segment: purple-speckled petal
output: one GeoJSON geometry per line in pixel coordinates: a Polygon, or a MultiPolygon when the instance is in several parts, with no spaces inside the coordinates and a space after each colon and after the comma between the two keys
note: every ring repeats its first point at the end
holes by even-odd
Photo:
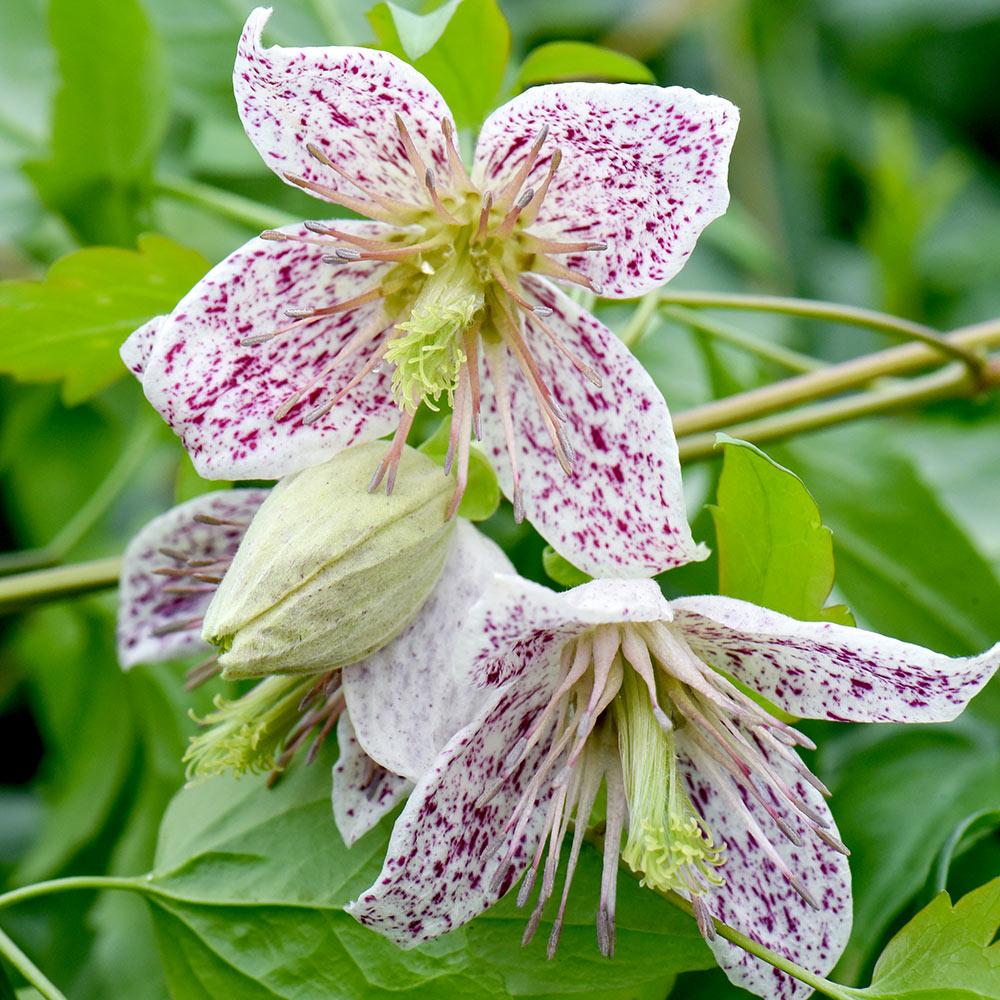
{"type": "MultiPolygon", "coordinates": [[[[345,360],[311,389],[281,422],[273,418],[282,401],[318,376],[342,345],[365,324],[374,322],[380,307],[377,301],[301,325],[257,346],[241,346],[245,337],[266,334],[294,322],[285,313],[286,308],[322,308],[351,298],[376,285],[385,264],[358,261],[341,267],[322,263],[323,248],[311,244],[254,239],[208,272],[161,324],[143,374],[143,388],[149,400],[182,439],[199,474],[210,479],[278,478],[322,461],[350,445],[382,436],[398,423],[398,412],[385,374],[369,374],[340,403],[312,425],[303,424],[303,417],[350,379],[373,355],[371,344],[345,360]]],[[[338,226],[366,236],[383,236],[387,227],[376,223],[340,220],[338,226]]],[[[290,226],[283,233],[312,237],[302,226],[290,226]]]]}
{"type": "Polygon", "coordinates": [[[826,622],[802,622],[746,602],[718,596],[682,598],[671,603],[676,623],[695,652],[709,663],[751,687],[773,703],[798,716],[849,721],[886,722],[931,722],[953,720],[1000,666],[1000,643],[976,657],[950,658],[922,647],[859,629],[826,622]]]}
{"type": "Polygon", "coordinates": [[[598,579],[564,592],[556,592],[517,576],[497,575],[487,586],[481,598],[468,614],[468,622],[456,651],[456,662],[472,674],[472,682],[484,689],[500,686],[520,675],[533,675],[539,668],[536,661],[547,661],[552,649],[560,650],[565,643],[594,625],[621,622],[670,621],[672,613],[657,584],[652,580],[598,579]]]}
{"type": "Polygon", "coordinates": [[[551,742],[543,738],[489,802],[477,807],[477,799],[505,770],[505,761],[551,693],[551,670],[539,670],[536,678],[504,688],[481,718],[457,734],[443,750],[429,773],[418,783],[393,829],[383,868],[373,885],[345,909],[353,917],[407,949],[458,927],[490,907],[516,882],[533,853],[542,827],[547,789],[513,849],[512,864],[495,890],[490,885],[512,844],[514,830],[502,835],[510,816],[551,742]]]}
{"type": "Polygon", "coordinates": [[[391,770],[416,780],[426,773],[450,738],[479,714],[487,694],[469,679],[468,671],[458,669],[454,656],[465,618],[494,573],[511,574],[515,570],[501,549],[469,523],[462,520],[457,526],[450,553],[436,587],[416,617],[396,639],[361,662],[342,669],[342,684],[351,709],[356,734],[367,753],[391,770]]]}
{"type": "Polygon", "coordinates": [[[153,345],[157,334],[166,316],[160,315],[153,318],[133,332],[120,347],[120,355],[126,366],[141,382],[148,359],[153,349],[153,345]]]}
{"type": "Polygon", "coordinates": [[[400,114],[425,165],[443,174],[447,169],[447,152],[439,123],[452,115],[442,97],[417,70],[385,51],[351,47],[263,48],[260,37],[271,10],[259,7],[250,14],[240,40],[234,71],[234,88],[239,114],[248,135],[268,166],[280,175],[287,171],[352,198],[374,203],[367,193],[430,207],[424,180],[409,163],[393,115],[400,114]],[[347,179],[311,157],[306,144],[314,143],[347,175],[347,179]]]}
{"type": "Polygon", "coordinates": [[[350,846],[371,829],[411,791],[413,786],[408,780],[386,770],[371,760],[358,743],[349,714],[345,710],[337,722],[339,757],[333,768],[332,804],[335,822],[345,843],[350,846]]]}
{"type": "MultiPolygon", "coordinates": [[[[476,802],[505,770],[507,758],[549,700],[558,681],[561,650],[566,641],[593,624],[622,620],[656,620],[670,617],[669,607],[652,581],[599,580],[560,594],[515,576],[494,576],[482,599],[472,608],[456,658],[464,660],[483,692],[496,691],[479,718],[455,735],[417,786],[395,826],[383,870],[375,884],[346,911],[406,948],[451,930],[482,912],[514,884],[534,851],[545,811],[537,805],[516,846],[515,863],[495,892],[489,884],[510,844],[511,834],[483,858],[483,852],[500,837],[526,785],[550,745],[551,734],[544,737],[495,796],[477,809],[476,802]]],[[[551,793],[550,786],[540,793],[544,801],[551,793]]]]}
{"type": "MultiPolygon", "coordinates": [[[[647,373],[614,334],[548,282],[535,278],[524,281],[535,300],[554,311],[544,322],[579,360],[592,367],[603,380],[600,389],[585,378],[541,331],[528,330],[529,345],[542,378],[569,419],[563,427],[576,456],[573,476],[568,476],[558,462],[532,390],[513,362],[509,361],[511,408],[525,515],[542,536],[566,559],[592,576],[647,577],[708,555],[705,547],[694,543],[687,521],[677,449],[667,404],[647,373]]],[[[492,377],[483,377],[483,449],[495,467],[503,491],[511,497],[512,476],[492,377]]]]}
{"type": "Polygon", "coordinates": [[[544,125],[549,130],[538,161],[525,182],[529,186],[541,184],[553,153],[558,147],[562,158],[532,231],[554,239],[607,243],[608,251],[560,259],[595,282],[608,297],[634,297],[665,283],[681,269],[705,225],[725,212],[729,199],[727,184],[728,161],[738,122],[738,110],[728,101],[686,89],[620,84],[572,83],[531,88],[492,114],[480,132],[473,178],[485,188],[497,187],[523,163],[534,138],[544,125]]]}
{"type": "MultiPolygon", "coordinates": [[[[850,872],[847,858],[818,839],[784,801],[764,790],[775,809],[805,843],[799,848],[786,839],[768,813],[735,781],[731,784],[782,859],[820,905],[817,911],[807,904],[768,858],[732,805],[682,752],[678,760],[691,799],[703,816],[716,842],[726,842],[726,860],[720,871],[726,883],[703,896],[714,917],[821,976],[832,969],[849,939],[852,917],[850,872]]],[[[719,937],[709,945],[733,983],[770,1000],[801,1000],[813,990],[719,937]]],[[[778,774],[817,814],[829,823],[828,831],[837,836],[836,827],[823,796],[773,753],[760,748],[778,774]]]]}
{"type": "Polygon", "coordinates": [[[182,562],[160,552],[165,547],[192,558],[228,560],[236,551],[246,529],[237,525],[208,525],[193,520],[198,514],[247,524],[269,491],[260,489],[233,489],[204,494],[172,509],[150,522],[131,540],[124,554],[120,580],[117,643],[119,662],[124,670],[141,663],[159,662],[210,649],[201,638],[201,627],[159,635],[153,634],[161,627],[186,621],[200,621],[213,595],[214,587],[186,577],[180,579],[155,573],[157,569],[182,567],[182,562]],[[165,589],[179,584],[207,588],[202,592],[187,595],[164,593],[165,589]]]}

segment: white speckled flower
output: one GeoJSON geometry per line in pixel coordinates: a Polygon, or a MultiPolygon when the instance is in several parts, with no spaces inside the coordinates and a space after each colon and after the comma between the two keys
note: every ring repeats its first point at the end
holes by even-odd
{"type": "MultiPolygon", "coordinates": [[[[268,676],[239,700],[218,703],[206,721],[214,726],[209,739],[197,736],[188,755],[191,774],[270,769],[280,772],[313,735],[312,756],[337,722],[340,755],[333,772],[333,811],[339,830],[350,845],[407,795],[413,783],[370,759],[349,718],[357,701],[367,725],[380,708],[363,681],[383,670],[395,675],[404,661],[414,667],[408,674],[424,691],[446,691],[432,720],[422,726],[422,746],[433,755],[473,715],[479,693],[453,685],[449,666],[457,628],[494,573],[509,573],[512,567],[499,548],[467,522],[459,520],[439,582],[414,619],[396,638],[358,663],[324,673],[268,676]]],[[[117,638],[119,659],[123,668],[212,651],[201,637],[201,623],[210,602],[267,490],[234,489],[201,495],[154,519],[133,538],[125,552],[121,576],[117,638]]],[[[218,672],[217,656],[212,656],[189,673],[191,687],[218,672]]]]}
{"type": "Polygon", "coordinates": [[[410,66],[386,52],[357,48],[264,48],[260,38],[269,10],[251,13],[239,45],[233,81],[243,126],[268,165],[290,184],[371,219],[310,222],[263,234],[215,267],[170,313],[135,332],[122,351],[152,403],[182,438],[199,472],[209,478],[276,478],[316,463],[353,442],[396,434],[371,483],[391,489],[398,458],[419,405],[451,404],[451,461],[458,471],[454,510],[465,486],[471,434],[478,436],[513,504],[559,552],[592,575],[645,576],[702,556],[686,525],[676,448],[666,403],[646,373],[616,336],[549,281],[570,282],[615,298],[641,295],[670,279],[682,267],[703,228],[728,206],[726,174],[739,114],[729,102],[681,88],[583,83],[534,87],[497,110],[483,125],[470,174],[458,154],[451,112],[433,86],[410,66]]]}
{"type": "MultiPolygon", "coordinates": [[[[588,821],[602,781],[607,791],[603,877],[597,915],[597,936],[602,953],[614,953],[615,892],[619,855],[647,885],[688,897],[716,957],[734,983],[769,999],[802,998],[810,988],[714,935],[713,917],[818,974],[829,972],[848,940],[851,921],[850,872],[822,787],[793,749],[810,741],[742,692],[745,687],[796,716],[854,721],[926,722],[953,719],[998,667],[1000,644],[978,657],[951,660],[921,647],[841,625],[795,620],[742,601],[711,596],[666,601],[653,581],[598,580],[559,595],[517,577],[500,576],[468,616],[468,646],[459,652],[470,666],[470,684],[491,693],[478,716],[432,759],[410,756],[408,745],[422,715],[374,736],[367,750],[417,784],[393,830],[383,869],[372,887],[347,909],[358,919],[406,948],[435,937],[478,915],[507,891],[527,868],[517,901],[527,903],[542,867],[538,900],[524,938],[530,940],[554,888],[560,854],[571,821],[574,829],[562,896],[549,941],[550,956],[558,944],[564,907],[588,821]]],[[[367,698],[390,705],[410,666],[369,678],[367,698]]]]}

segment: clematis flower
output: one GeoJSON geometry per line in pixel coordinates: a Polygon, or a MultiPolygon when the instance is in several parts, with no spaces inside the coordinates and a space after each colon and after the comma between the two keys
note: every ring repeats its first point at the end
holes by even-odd
{"type": "Polygon", "coordinates": [[[676,447],[666,404],[650,378],[618,339],[553,283],[576,285],[613,298],[638,296],[668,281],[683,265],[703,228],[727,207],[726,172],[739,114],[729,102],[681,88],[583,83],[534,87],[491,114],[482,128],[470,173],[459,156],[453,119],[440,94],[413,68],[386,52],[356,48],[264,48],[260,37],[270,11],[258,8],[249,16],[239,45],[233,80],[242,124],[267,164],[288,183],[370,220],[311,221],[262,234],[215,267],[169,314],[138,330],[122,350],[150,400],[181,437],[199,472],[207,478],[277,478],[316,463],[345,446],[396,432],[371,482],[392,488],[397,463],[418,407],[451,406],[450,462],[458,471],[452,514],[465,488],[471,433],[478,437],[519,517],[526,516],[558,551],[592,575],[645,576],[705,555],[692,539],[685,519],[676,447]],[[627,531],[631,545],[616,544],[627,531]]]}
{"type": "MultiPolygon", "coordinates": [[[[743,692],[749,689],[796,716],[853,721],[927,722],[953,719],[998,667],[1000,644],[980,656],[957,660],[865,631],[824,622],[801,622],[742,601],[712,596],[666,601],[653,581],[598,580],[559,595],[516,577],[498,577],[468,618],[468,638],[459,653],[470,666],[469,685],[492,693],[478,714],[434,759],[409,766],[405,746],[421,726],[421,713],[368,741],[367,751],[417,783],[392,833],[383,869],[372,887],[347,908],[356,918],[406,948],[435,937],[475,917],[511,888],[526,869],[517,902],[526,904],[541,872],[539,894],[524,937],[530,940],[555,889],[557,867],[571,822],[573,826],[564,886],[549,939],[550,958],[558,943],[566,901],[589,818],[602,781],[606,789],[603,876],[597,910],[597,937],[602,954],[614,954],[615,892],[620,857],[647,886],[688,898],[716,958],[734,983],[767,998],[803,997],[809,988],[716,936],[713,917],[816,973],[828,973],[847,942],[851,921],[850,873],[822,785],[794,749],[812,743],[743,692]]],[[[368,698],[392,706],[397,686],[411,700],[406,664],[368,679],[368,698]]]]}
{"type": "MultiPolygon", "coordinates": [[[[417,615],[395,639],[354,665],[315,674],[268,676],[242,697],[231,701],[216,700],[216,709],[205,721],[214,728],[194,739],[187,757],[191,777],[226,769],[238,772],[268,770],[278,775],[315,733],[306,760],[311,761],[336,723],[340,755],[333,772],[333,815],[345,842],[351,845],[409,793],[413,783],[372,760],[357,739],[350,717],[355,699],[362,707],[367,722],[376,707],[366,690],[363,678],[398,669],[399,661],[421,660],[426,687],[447,685],[452,642],[464,616],[495,572],[511,572],[511,565],[500,549],[463,519],[458,524],[439,582],[417,615]]],[[[135,536],[125,551],[121,576],[117,638],[119,660],[124,669],[212,650],[201,637],[201,623],[210,602],[267,490],[234,489],[201,495],[154,519],[135,536]]],[[[443,699],[425,733],[434,753],[471,715],[466,699],[443,699]]],[[[187,674],[190,688],[218,673],[218,655],[211,656],[187,674]]]]}

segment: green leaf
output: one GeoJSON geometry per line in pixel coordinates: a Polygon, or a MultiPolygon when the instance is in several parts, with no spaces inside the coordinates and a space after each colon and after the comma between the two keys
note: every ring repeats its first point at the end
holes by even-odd
{"type": "Polygon", "coordinates": [[[820,774],[832,789],[831,805],[843,840],[851,848],[854,883],[854,932],[840,967],[845,979],[855,978],[864,967],[870,950],[902,909],[923,888],[948,835],[973,814],[993,808],[1000,799],[1000,735],[994,722],[968,711],[952,724],[933,726],[873,726],[853,728],[822,744],[820,774]]]}
{"type": "Polygon", "coordinates": [[[910,921],[890,942],[877,962],[870,988],[853,991],[856,995],[881,1000],[903,1000],[908,997],[923,1000],[1000,1000],[1000,943],[993,940],[1000,925],[1000,877],[963,896],[953,907],[947,892],[942,892],[910,921]]]}
{"type": "Polygon", "coordinates": [[[495,0],[452,0],[429,14],[417,15],[390,2],[380,4],[367,14],[379,46],[410,62],[439,90],[451,109],[458,129],[477,127],[492,108],[501,85],[510,50],[510,30],[495,0]]]}
{"type": "Polygon", "coordinates": [[[987,837],[1000,831],[1000,809],[982,809],[962,818],[955,826],[949,835],[937,857],[932,874],[932,881],[937,892],[944,891],[947,887],[948,877],[953,864],[959,857],[987,837]]]}
{"type": "Polygon", "coordinates": [[[577,80],[601,80],[651,84],[656,82],[654,75],[647,66],[632,57],[616,51],[588,43],[575,41],[559,41],[541,45],[530,52],[519,68],[514,89],[519,91],[536,84],[577,80]]]}
{"type": "MultiPolygon", "coordinates": [[[[458,515],[473,521],[482,521],[492,516],[499,506],[501,495],[495,472],[483,453],[473,445],[470,450],[467,488],[458,509],[458,515]]],[[[422,443],[418,449],[443,467],[447,455],[450,431],[450,421],[443,419],[432,436],[422,443]]]]}
{"type": "Polygon", "coordinates": [[[147,235],[140,238],[138,251],[98,246],[77,251],[55,262],[43,282],[21,281],[0,284],[0,370],[28,382],[63,380],[62,395],[67,404],[82,402],[126,373],[117,351],[130,332],[157,314],[169,311],[209,267],[201,255],[161,236],[147,235]]]}
{"type": "Polygon", "coordinates": [[[29,173],[47,204],[65,217],[87,242],[130,244],[147,224],[151,163],[166,130],[169,102],[169,92],[162,47],[138,0],[51,0],[49,11],[51,37],[58,55],[61,86],[55,99],[51,158],[31,165],[29,173]]]}
{"type": "Polygon", "coordinates": [[[864,609],[866,625],[884,633],[952,655],[976,654],[996,642],[1000,584],[991,567],[941,504],[934,490],[917,475],[911,463],[893,447],[886,424],[867,424],[809,436],[809,442],[773,449],[782,461],[808,481],[827,522],[833,528],[838,585],[856,609],[864,609]]]}
{"type": "Polygon", "coordinates": [[[509,897],[472,923],[422,947],[405,952],[348,917],[339,908],[370,885],[380,869],[392,822],[390,818],[348,850],[338,836],[330,811],[330,771],[334,750],[328,746],[313,766],[294,769],[269,791],[262,780],[223,776],[179,792],[164,818],[155,868],[146,885],[172,994],[190,1000],[229,995],[265,1000],[319,996],[327,998],[451,997],[489,1000],[513,997],[581,996],[619,1000],[664,997],[676,971],[710,967],[713,961],[690,919],[629,878],[621,881],[618,899],[618,948],[613,963],[598,954],[593,919],[600,883],[600,857],[587,845],[581,857],[558,956],[551,963],[545,958],[546,922],[531,947],[521,950],[520,941],[527,917],[509,897]]]}
{"type": "Polygon", "coordinates": [[[750,444],[719,433],[716,442],[724,447],[724,461],[717,492],[717,505],[711,508],[716,530],[720,593],[766,607],[801,620],[830,620],[854,624],[845,608],[823,608],[834,581],[833,543],[831,530],[822,524],[817,505],[800,479],[750,444]]]}
{"type": "Polygon", "coordinates": [[[565,587],[574,587],[590,581],[594,578],[580,570],[553,549],[551,545],[546,545],[542,555],[543,568],[550,579],[565,587]]]}

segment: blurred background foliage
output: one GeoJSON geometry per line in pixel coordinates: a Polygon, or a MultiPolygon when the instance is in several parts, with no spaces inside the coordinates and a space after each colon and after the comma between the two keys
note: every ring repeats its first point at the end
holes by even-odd
{"type": "MultiPolygon", "coordinates": [[[[115,357],[123,333],[173,302],[201,271],[266,226],[315,214],[315,204],[266,170],[240,128],[230,90],[235,43],[253,0],[19,0],[0,4],[0,313],[0,370],[21,376],[0,381],[1,532],[4,570],[118,554],[131,534],[156,513],[206,488],[115,357]],[[31,285],[59,256],[92,245],[125,249],[73,264],[62,276],[57,309],[31,285]],[[152,231],[196,252],[158,263],[148,246],[136,257],[137,237],[152,231]],[[72,313],[97,316],[104,337],[74,351],[72,313]],[[128,271],[126,294],[93,278],[107,268],[128,271]]],[[[994,84],[1000,39],[998,0],[500,0],[512,33],[512,68],[542,43],[565,39],[596,42],[643,61],[658,81],[723,94],[743,109],[731,173],[733,208],[710,228],[672,289],[766,292],[829,299],[882,309],[945,330],[1000,315],[1000,89],[994,84]]],[[[12,885],[72,873],[139,873],[149,867],[161,814],[182,780],[180,758],[192,727],[186,710],[205,707],[209,692],[181,693],[177,668],[118,670],[113,649],[113,594],[0,618],[0,875],[12,885]]],[[[805,436],[767,450],[805,481],[834,533],[838,600],[849,604],[860,623],[955,654],[978,652],[1000,635],[1000,403],[995,397],[927,406],[922,412],[805,436]]],[[[824,748],[816,766],[834,791],[832,807],[855,859],[856,932],[839,971],[844,982],[864,981],[885,937],[942,885],[959,895],[1000,870],[1000,691],[994,682],[960,721],[941,727],[807,726],[824,748]]],[[[83,893],[54,897],[4,913],[3,925],[74,1000],[114,996],[160,1000],[167,988],[144,906],[132,897],[83,893]]],[[[788,374],[773,362],[658,314],[635,348],[675,411],[788,374]]],[[[832,362],[888,345],[878,333],[769,315],[719,315],[756,339],[832,362]]],[[[371,42],[364,4],[337,0],[277,0],[268,38],[287,45],[371,42]]],[[[487,528],[510,547],[522,573],[543,580],[541,541],[504,506],[487,528]]],[[[712,544],[712,521],[700,508],[714,496],[717,462],[686,469],[696,536],[712,544]]],[[[664,577],[669,592],[714,590],[715,560],[664,577]]],[[[736,996],[718,972],[685,974],[676,996],[736,996]]],[[[619,331],[628,323],[631,306],[597,303],[598,315],[619,331]]]]}

